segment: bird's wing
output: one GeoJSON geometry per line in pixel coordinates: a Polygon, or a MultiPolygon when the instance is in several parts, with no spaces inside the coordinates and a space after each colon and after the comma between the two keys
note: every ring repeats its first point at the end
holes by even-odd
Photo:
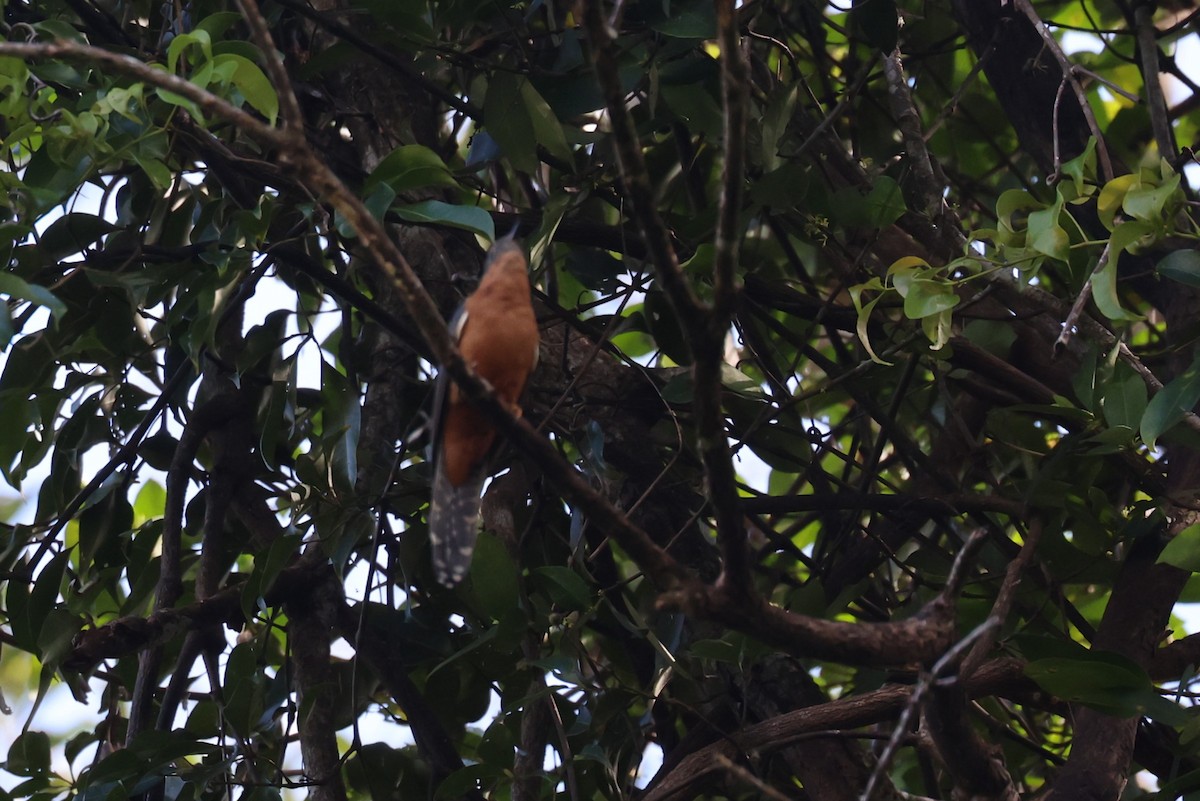
{"type": "MultiPolygon", "coordinates": [[[[431,416],[429,448],[429,460],[433,466],[435,473],[440,459],[440,447],[442,427],[450,383],[450,379],[445,369],[441,368],[435,383],[435,393],[431,416]]],[[[460,342],[467,320],[468,314],[465,303],[458,307],[448,322],[448,327],[452,338],[456,345],[460,342]]]]}

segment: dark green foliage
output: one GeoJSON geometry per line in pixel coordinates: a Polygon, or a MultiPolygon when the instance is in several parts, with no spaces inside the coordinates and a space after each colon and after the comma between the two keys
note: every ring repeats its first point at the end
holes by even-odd
{"type": "Polygon", "coordinates": [[[1143,100],[1137,106],[1076,71],[1097,118],[1094,130],[1019,2],[741,3],[733,17],[748,69],[746,131],[729,133],[720,2],[639,0],[603,7],[612,65],[598,58],[583,6],[448,0],[356,0],[322,13],[297,0],[264,3],[270,47],[233,2],[9,3],[0,50],[0,124],[8,167],[0,171],[0,477],[23,499],[0,504],[0,686],[15,715],[0,720],[0,798],[59,799],[522,799],[681,798],[855,798],[875,781],[874,796],[1115,798],[1120,780],[1146,770],[1169,792],[1194,792],[1200,763],[1190,691],[1199,657],[1174,606],[1197,598],[1200,418],[1200,261],[1188,156],[1198,116],[1167,111],[1139,70],[1138,24],[1164,47],[1188,32],[1168,13],[1104,3],[1038,3],[1031,11],[1068,28],[1109,30],[1102,52],[1068,57],[1143,100]],[[522,410],[560,459],[500,437],[472,570],[459,588],[438,586],[429,563],[427,434],[436,361],[411,295],[352,203],[321,190],[297,153],[230,117],[232,108],[273,127],[291,123],[400,251],[445,317],[477,279],[484,246],[514,229],[530,254],[543,349],[522,410]],[[642,231],[657,219],[695,307],[687,305],[642,231]],[[732,251],[716,236],[724,201],[733,203],[735,297],[714,277],[732,251]],[[280,52],[302,115],[295,121],[264,53],[280,52]],[[979,36],[1000,29],[1038,52],[1014,61],[979,36]],[[588,512],[585,485],[623,515],[624,528],[588,512]],[[88,53],[30,51],[60,41],[124,56],[120,64],[88,53]],[[161,76],[177,76],[210,93],[203,103],[161,76]],[[733,459],[736,483],[713,468],[712,451],[733,459]],[[646,182],[656,215],[637,207],[637,178],[646,182]],[[618,157],[622,145],[641,153],[645,175],[618,157]],[[897,743],[888,765],[864,737],[897,743]],[[724,174],[733,148],[744,154],[744,173],[724,174]],[[713,397],[722,431],[702,430],[713,397]],[[625,96],[606,108],[604,76],[625,96]],[[711,344],[729,332],[714,371],[711,344]]]}

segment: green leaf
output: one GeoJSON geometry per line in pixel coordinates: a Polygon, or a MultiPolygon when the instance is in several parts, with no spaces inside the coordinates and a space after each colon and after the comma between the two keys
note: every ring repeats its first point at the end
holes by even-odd
{"type": "Polygon", "coordinates": [[[1035,250],[1057,260],[1065,262],[1069,259],[1069,236],[1059,223],[1063,204],[1062,195],[1056,195],[1056,200],[1050,207],[1030,213],[1028,217],[1028,244],[1035,250]]]}
{"type": "Polygon", "coordinates": [[[58,262],[70,256],[80,253],[114,230],[115,226],[110,222],[95,215],[73,212],[61,216],[48,227],[38,240],[38,248],[46,263],[58,262]]]}
{"type": "Polygon", "coordinates": [[[263,707],[263,686],[262,677],[255,653],[257,648],[253,642],[245,642],[237,645],[229,655],[224,676],[224,690],[226,701],[224,709],[225,719],[241,736],[248,736],[252,731],[261,714],[263,707]]]}
{"type": "Polygon", "coordinates": [[[1117,277],[1117,264],[1120,250],[1110,247],[1107,259],[1100,270],[1093,272],[1090,278],[1093,294],[1093,298],[1097,307],[1108,319],[1116,321],[1141,319],[1140,316],[1126,311],[1121,305],[1118,297],[1116,285],[1117,277]]]}
{"type": "Polygon", "coordinates": [[[1179,191],[1180,175],[1175,174],[1158,186],[1141,185],[1128,191],[1123,200],[1122,207],[1125,212],[1136,219],[1151,221],[1159,220],[1170,211],[1168,203],[1179,191]]]}
{"type": "Polygon", "coordinates": [[[1187,369],[1168,384],[1151,399],[1141,419],[1140,430],[1142,439],[1148,447],[1153,448],[1159,437],[1184,418],[1186,413],[1190,412],[1200,399],[1200,357],[1197,357],[1187,369]]]}
{"type": "Polygon", "coordinates": [[[900,186],[890,176],[884,175],[879,177],[866,198],[867,212],[871,227],[885,228],[895,222],[908,210],[900,186]]]}
{"type": "Polygon", "coordinates": [[[720,376],[722,385],[727,389],[740,395],[747,397],[762,398],[767,396],[759,382],[732,365],[722,361],[720,368],[720,376]]]}
{"type": "Polygon", "coordinates": [[[949,340],[952,333],[952,310],[948,308],[921,319],[922,329],[930,343],[930,350],[937,351],[944,347],[949,340]]]}
{"type": "Polygon", "coordinates": [[[434,796],[434,801],[447,801],[463,797],[475,791],[481,781],[486,783],[487,779],[498,774],[497,768],[484,763],[471,764],[452,772],[438,786],[434,796]]]}
{"type": "Polygon", "coordinates": [[[282,535],[272,543],[265,556],[261,555],[255,558],[253,571],[243,586],[241,597],[241,606],[248,620],[253,619],[262,606],[261,601],[273,585],[280,572],[298,552],[301,539],[298,534],[290,533],[282,535]]]}
{"type": "Polygon", "coordinates": [[[259,452],[264,464],[271,470],[277,469],[280,459],[289,456],[289,441],[295,430],[297,403],[298,360],[294,354],[274,366],[266,409],[260,409],[259,419],[261,429],[259,452]]]}
{"type": "MultiPolygon", "coordinates": [[[[1147,674],[1135,663],[1114,653],[1090,651],[1078,657],[1051,657],[1034,661],[1026,665],[1025,673],[1043,689],[1061,699],[1084,704],[1116,716],[1129,717],[1150,713],[1170,718],[1173,714],[1152,699],[1158,698],[1147,674]]],[[[1180,709],[1180,716],[1186,718],[1180,709]]]]}
{"type": "Polygon", "coordinates": [[[911,319],[919,319],[939,314],[955,307],[960,300],[947,283],[928,279],[917,279],[906,283],[904,306],[905,316],[911,319]]]}
{"type": "MultiPolygon", "coordinates": [[[[28,598],[28,605],[25,611],[30,631],[35,637],[40,636],[47,618],[57,605],[66,569],[71,555],[69,551],[63,551],[47,563],[38,574],[28,598]]],[[[39,649],[38,655],[42,656],[39,649]]]]}
{"type": "Polygon", "coordinates": [[[1011,189],[1003,192],[997,200],[996,209],[998,221],[1002,230],[1011,233],[1016,231],[1016,225],[1012,218],[1015,213],[1032,209],[1039,209],[1044,207],[1028,190],[1011,189]]]}
{"type": "Polygon", "coordinates": [[[396,194],[430,186],[457,187],[458,184],[443,161],[433,150],[421,145],[405,145],[397,148],[383,158],[364,184],[363,195],[370,195],[373,188],[381,183],[387,184],[396,194]]]}
{"type": "Polygon", "coordinates": [[[663,3],[654,10],[662,12],[655,15],[650,24],[653,30],[670,37],[686,39],[711,39],[717,37],[715,5],[705,0],[673,0],[669,3],[663,3]]]}
{"type": "Polygon", "coordinates": [[[213,56],[211,36],[208,31],[199,27],[192,31],[176,35],[169,44],[167,53],[168,63],[167,67],[169,72],[173,74],[178,74],[177,66],[180,57],[190,46],[199,46],[203,57],[199,63],[211,61],[213,56]]]}
{"type": "Polygon", "coordinates": [[[203,124],[206,119],[204,112],[194,101],[184,96],[157,86],[156,90],[157,96],[164,102],[184,109],[194,118],[199,122],[203,124]]]}
{"type": "Polygon", "coordinates": [[[219,12],[209,13],[197,22],[193,31],[205,31],[210,37],[219,39],[229,28],[242,20],[242,16],[235,12],[229,11],[219,12]]]}
{"type": "MultiPolygon", "coordinates": [[[[695,134],[718,140],[723,134],[723,116],[718,96],[706,84],[698,82],[675,84],[663,84],[660,89],[661,95],[669,109],[695,134]]],[[[848,187],[848,191],[854,198],[861,199],[861,195],[856,188],[848,187]]]]}
{"type": "Polygon", "coordinates": [[[5,294],[14,299],[23,300],[46,308],[50,310],[55,319],[59,319],[67,313],[67,306],[47,289],[41,286],[30,284],[13,274],[6,272],[0,272],[0,294],[5,294]]]}
{"type": "Polygon", "coordinates": [[[1194,524],[1185,528],[1172,538],[1163,549],[1158,558],[1158,563],[1165,563],[1192,572],[1200,573],[1200,524],[1194,524]]]}
{"type": "Polygon", "coordinates": [[[494,222],[490,214],[485,210],[476,206],[455,205],[435,200],[430,200],[393,209],[394,213],[406,221],[442,225],[463,230],[480,235],[491,242],[496,239],[494,222]]]}
{"type": "Polygon", "coordinates": [[[1011,325],[1006,322],[991,320],[972,320],[963,327],[963,336],[977,346],[1003,359],[1007,359],[1012,345],[1016,338],[1016,334],[1011,325]]]}
{"type": "Polygon", "coordinates": [[[1126,194],[1133,188],[1140,185],[1141,179],[1137,174],[1126,174],[1115,178],[1107,183],[1100,192],[1097,204],[1097,213],[1102,223],[1111,231],[1114,227],[1115,215],[1120,211],[1126,194]]]}
{"type": "Polygon", "coordinates": [[[322,360],[322,441],[329,459],[329,470],[336,489],[352,492],[357,478],[357,456],[361,419],[361,410],[357,388],[348,381],[347,377],[326,361],[322,360]]]}
{"type": "Polygon", "coordinates": [[[1200,252],[1194,249],[1186,249],[1173,251],[1158,262],[1155,269],[1159,275],[1184,284],[1195,287],[1200,287],[1200,252]]]}
{"type": "Polygon", "coordinates": [[[692,356],[690,342],[676,314],[674,308],[663,291],[653,290],[646,293],[643,309],[644,318],[655,343],[670,360],[679,365],[688,365],[692,363],[692,356]]]}
{"type": "Polygon", "coordinates": [[[485,128],[501,148],[503,153],[518,170],[529,173],[536,171],[539,161],[536,152],[537,137],[534,123],[524,101],[521,78],[509,72],[498,72],[489,82],[484,102],[485,128]]]}
{"type": "Polygon", "coordinates": [[[0,303],[0,350],[6,350],[11,342],[15,332],[12,316],[8,305],[4,303],[0,303]]]}
{"type": "Polygon", "coordinates": [[[1096,138],[1089,138],[1088,143],[1083,153],[1063,164],[1061,170],[1061,174],[1072,179],[1072,193],[1075,199],[1085,198],[1094,193],[1095,187],[1091,184],[1087,183],[1087,179],[1095,176],[1096,153],[1096,138]]]}
{"type": "MultiPolygon", "coordinates": [[[[84,777],[84,783],[89,789],[124,780],[140,778],[145,773],[146,767],[145,760],[139,755],[131,750],[122,748],[112,752],[87,772],[84,777]]],[[[98,796],[102,798],[107,796],[98,796]]]]}
{"type": "Polygon", "coordinates": [[[497,621],[502,612],[519,606],[517,567],[504,545],[498,538],[485,531],[480,534],[470,568],[471,588],[481,601],[483,613],[497,621]]]}
{"type": "Polygon", "coordinates": [[[50,771],[50,741],[48,735],[39,731],[24,731],[16,737],[9,748],[4,768],[11,773],[21,776],[36,776],[50,771]]]}
{"type": "Polygon", "coordinates": [[[168,167],[159,159],[147,156],[134,151],[130,156],[147,175],[159,190],[168,190],[174,181],[174,175],[168,167]]]}
{"type": "Polygon", "coordinates": [[[862,292],[867,289],[878,291],[882,290],[882,284],[879,278],[873,278],[866,283],[850,287],[850,293],[852,301],[857,313],[856,324],[856,332],[859,338],[872,361],[888,367],[892,364],[883,360],[875,353],[870,340],[869,331],[870,316],[875,306],[883,296],[879,295],[866,304],[862,304],[862,292]]]}
{"type": "Polygon", "coordinates": [[[1138,244],[1141,239],[1153,233],[1153,227],[1148,223],[1140,221],[1126,221],[1117,225],[1110,236],[1110,261],[1116,261],[1118,256],[1123,252],[1129,251],[1138,244]]]}
{"type": "Polygon", "coordinates": [[[515,739],[511,730],[506,724],[504,716],[498,716],[487,729],[480,741],[477,751],[480,761],[501,770],[511,769],[516,745],[515,739]]]}
{"type": "MultiPolygon", "coordinates": [[[[162,517],[165,509],[166,493],[164,486],[156,480],[151,479],[146,481],[136,495],[133,505],[133,509],[137,520],[141,522],[162,517]]],[[[163,433],[172,443],[178,444],[169,434],[163,433]]]]}
{"type": "Polygon", "coordinates": [[[566,140],[562,125],[552,109],[529,81],[523,80],[520,86],[520,94],[526,110],[531,119],[537,143],[553,156],[568,165],[573,164],[574,156],[566,140]]]}
{"type": "Polygon", "coordinates": [[[773,93],[763,114],[762,123],[762,155],[764,172],[769,173],[785,162],[779,155],[779,144],[792,119],[799,92],[799,84],[784,84],[773,93]]]}
{"type": "Polygon", "coordinates": [[[1124,426],[1136,431],[1147,406],[1147,390],[1144,380],[1138,375],[1130,374],[1120,380],[1109,383],[1105,389],[1101,403],[1105,419],[1110,427],[1124,426]]]}
{"type": "Polygon", "coordinates": [[[556,605],[571,611],[585,611],[591,604],[591,590],[582,577],[571,568],[559,564],[537,568],[531,572],[539,581],[544,591],[556,605]]]}
{"type": "Polygon", "coordinates": [[[248,103],[261,113],[273,125],[276,121],[279,109],[278,95],[268,78],[258,66],[243,56],[227,53],[223,53],[214,57],[211,62],[216,70],[230,70],[231,81],[248,103]]]}
{"type": "Polygon", "coordinates": [[[83,618],[64,608],[57,608],[51,610],[42,623],[37,640],[40,659],[47,668],[56,669],[65,657],[71,653],[76,636],[84,626],[83,618]]]}
{"type": "Polygon", "coordinates": [[[740,664],[742,660],[742,650],[737,644],[723,639],[696,640],[688,649],[693,657],[731,664],[740,664]]]}

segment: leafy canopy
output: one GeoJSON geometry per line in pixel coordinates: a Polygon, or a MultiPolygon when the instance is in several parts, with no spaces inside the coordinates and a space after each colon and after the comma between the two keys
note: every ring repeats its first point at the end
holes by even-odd
{"type": "Polygon", "coordinates": [[[0,528],[0,683],[12,708],[0,798],[369,798],[735,798],[980,797],[1113,798],[1155,781],[1170,799],[1200,788],[1191,685],[1200,653],[1172,611],[1197,597],[1200,361],[1195,349],[1200,280],[1194,193],[1195,85],[1173,55],[1195,15],[1153,4],[938,0],[928,4],[776,2],[481,3],[453,0],[157,4],[48,0],[8,4],[0,52],[0,124],[4,145],[0,291],[0,476],[17,493],[0,528]],[[519,420],[498,405],[452,350],[443,320],[472,285],[487,243],[513,229],[531,254],[542,354],[519,420]],[[438,586],[429,567],[427,426],[437,369],[453,375],[501,431],[469,580],[453,590],[438,586]],[[1098,52],[1064,52],[1065,31],[1082,32],[1098,52]],[[1164,97],[1160,75],[1176,76],[1186,96],[1164,97]]]}

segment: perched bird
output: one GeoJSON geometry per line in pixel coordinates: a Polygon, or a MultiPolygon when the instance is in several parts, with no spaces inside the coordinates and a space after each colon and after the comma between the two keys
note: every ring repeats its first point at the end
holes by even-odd
{"type": "MultiPolygon", "coordinates": [[[[491,386],[500,400],[519,414],[518,400],[537,361],[539,334],[531,303],[526,257],[511,235],[495,242],[488,254],[482,280],[449,323],[464,360],[491,386]]],[[[487,474],[485,461],[497,433],[484,414],[469,402],[443,371],[439,377],[435,403],[434,446],[434,479],[428,520],[434,567],[439,582],[450,588],[459,582],[468,570],[477,535],[481,487],[487,474]]]]}

